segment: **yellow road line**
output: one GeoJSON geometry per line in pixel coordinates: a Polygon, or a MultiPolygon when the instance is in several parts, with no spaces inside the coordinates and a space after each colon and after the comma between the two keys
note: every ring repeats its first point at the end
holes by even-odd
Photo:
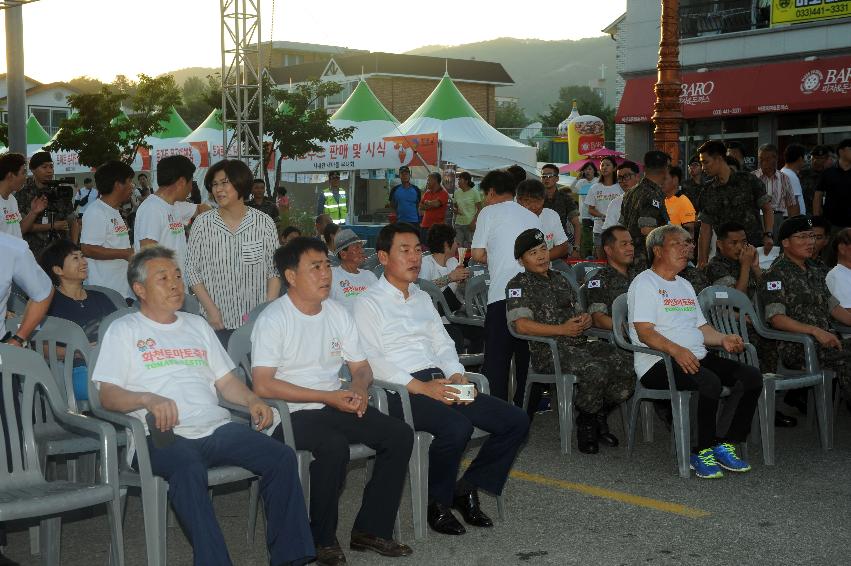
{"type": "Polygon", "coordinates": [[[509,475],[513,478],[544,486],[571,491],[595,497],[616,501],[627,504],[695,519],[707,517],[712,513],[695,508],[675,503],[640,496],[621,491],[608,489],[592,485],[556,479],[540,475],[517,470],[513,470],[509,475]]]}

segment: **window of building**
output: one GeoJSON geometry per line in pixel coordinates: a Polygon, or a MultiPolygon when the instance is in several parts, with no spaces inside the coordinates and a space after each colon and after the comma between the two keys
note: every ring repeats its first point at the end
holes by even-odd
{"type": "Polygon", "coordinates": [[[770,19],[770,8],[771,0],[680,0],[680,30],[681,38],[687,38],[730,33],[769,27],[770,19]]]}
{"type": "Polygon", "coordinates": [[[66,119],[70,114],[70,110],[66,108],[31,107],[30,107],[30,112],[44,129],[52,136],[61,128],[62,121],[66,119]]]}

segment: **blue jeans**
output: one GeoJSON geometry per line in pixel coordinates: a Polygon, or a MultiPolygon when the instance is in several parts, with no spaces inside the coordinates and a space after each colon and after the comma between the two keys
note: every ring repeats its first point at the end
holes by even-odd
{"type": "Polygon", "coordinates": [[[231,561],[208,494],[207,473],[209,468],[221,466],[240,466],[260,476],[260,493],[263,499],[267,525],[267,542],[272,566],[287,564],[302,565],[316,556],[299,479],[295,453],[283,444],[259,432],[250,430],[246,424],[228,423],[218,428],[209,436],[197,439],[187,439],[178,436],[175,442],[163,449],[156,449],[148,436],[148,444],[153,472],[169,482],[168,495],[177,516],[189,537],[194,553],[194,565],[199,566],[231,565],[231,561]]]}

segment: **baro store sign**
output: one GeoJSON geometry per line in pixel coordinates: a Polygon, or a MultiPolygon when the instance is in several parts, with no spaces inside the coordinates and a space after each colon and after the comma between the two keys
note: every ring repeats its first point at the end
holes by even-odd
{"type": "Polygon", "coordinates": [[[804,74],[801,80],[800,90],[804,94],[808,95],[820,92],[826,94],[848,94],[851,90],[851,67],[843,68],[830,68],[823,71],[818,69],[811,70],[804,74]]]}
{"type": "Polygon", "coordinates": [[[771,24],[796,23],[846,17],[851,17],[851,0],[772,0],[771,11],[771,24]]]}

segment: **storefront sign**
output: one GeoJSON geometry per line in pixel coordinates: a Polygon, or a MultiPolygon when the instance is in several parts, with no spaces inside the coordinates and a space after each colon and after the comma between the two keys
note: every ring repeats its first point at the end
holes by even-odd
{"type": "Polygon", "coordinates": [[[777,24],[796,23],[846,17],[851,16],[851,0],[772,0],[771,13],[771,25],[777,24]]]}

